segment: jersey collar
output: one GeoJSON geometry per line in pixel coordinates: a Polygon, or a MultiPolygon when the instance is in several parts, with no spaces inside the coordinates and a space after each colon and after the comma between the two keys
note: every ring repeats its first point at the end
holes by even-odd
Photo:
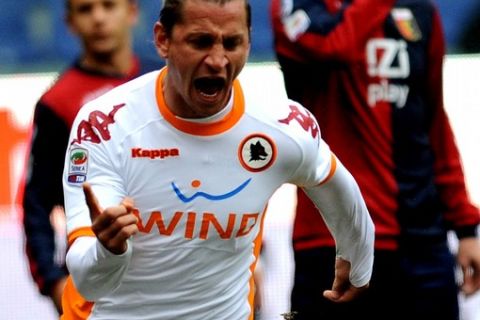
{"type": "Polygon", "coordinates": [[[175,128],[183,132],[194,135],[207,136],[223,133],[233,127],[240,119],[244,113],[245,109],[244,95],[239,81],[237,78],[233,84],[233,106],[228,114],[218,121],[209,123],[204,123],[187,121],[179,118],[174,115],[167,106],[164,97],[162,86],[163,81],[168,71],[165,66],[160,72],[157,78],[156,85],[156,97],[158,108],[163,117],[175,128]]]}

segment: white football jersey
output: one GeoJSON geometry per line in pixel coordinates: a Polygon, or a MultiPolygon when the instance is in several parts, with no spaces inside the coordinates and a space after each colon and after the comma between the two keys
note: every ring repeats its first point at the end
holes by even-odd
{"type": "MultiPolygon", "coordinates": [[[[189,320],[202,319],[245,320],[252,317],[253,290],[253,271],[260,249],[263,220],[267,202],[276,189],[286,182],[307,187],[318,185],[327,179],[335,169],[333,158],[328,146],[321,138],[317,122],[309,112],[297,103],[286,99],[273,106],[251,100],[249,92],[244,92],[239,80],[235,81],[228,111],[222,118],[209,122],[197,122],[178,118],[166,108],[161,85],[168,70],[164,69],[150,73],[116,88],[82,108],[73,126],[64,171],[65,202],[69,243],[74,247],[80,239],[91,236],[91,222],[81,186],[84,181],[89,182],[102,207],[116,206],[127,196],[134,199],[139,231],[128,243],[132,253],[114,257],[102,272],[94,271],[87,277],[100,287],[111,285],[101,279],[108,276],[109,270],[117,270],[117,264],[123,265],[114,276],[114,282],[102,297],[96,297],[91,319],[162,319],[189,320]]],[[[108,252],[98,252],[91,259],[101,261],[108,252]]]]}

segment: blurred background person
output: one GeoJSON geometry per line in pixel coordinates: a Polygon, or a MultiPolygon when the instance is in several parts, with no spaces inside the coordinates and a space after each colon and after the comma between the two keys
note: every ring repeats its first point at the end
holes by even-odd
{"type": "Polygon", "coordinates": [[[458,290],[455,274],[456,260],[463,270],[461,290],[469,296],[480,288],[480,248],[477,232],[480,217],[478,209],[470,201],[466,187],[461,160],[443,103],[442,86],[442,69],[445,50],[445,41],[439,14],[433,3],[427,0],[355,0],[351,1],[329,0],[272,0],[272,18],[277,58],[280,63],[289,97],[309,107],[318,119],[325,140],[358,181],[376,226],[375,261],[371,285],[365,296],[354,302],[335,306],[321,295],[335,276],[330,262],[335,259],[334,243],[324,223],[314,215],[314,207],[302,192],[298,192],[298,203],[293,233],[295,272],[290,308],[299,313],[295,319],[351,319],[355,317],[370,319],[459,319],[458,290]],[[457,260],[451,254],[447,240],[447,230],[454,230],[459,240],[457,260]]]}
{"type": "MultiPolygon", "coordinates": [[[[79,38],[82,48],[78,58],[73,64],[61,73],[56,81],[37,103],[35,109],[28,175],[24,196],[24,225],[26,240],[26,251],[32,276],[42,294],[50,297],[59,313],[61,313],[61,297],[67,275],[65,264],[64,239],[56,240],[53,221],[57,221],[60,228],[64,228],[63,219],[63,200],[62,177],[64,159],[71,125],[78,111],[82,105],[116,86],[134,78],[147,71],[142,61],[137,57],[132,48],[132,29],[138,20],[138,3],[134,0],[65,0],[66,12],[65,20],[71,32],[79,38]],[[53,212],[58,213],[55,219],[53,212]]],[[[163,62],[158,61],[156,67],[160,67],[163,62]]],[[[106,119],[97,119],[101,122],[106,119]]]]}

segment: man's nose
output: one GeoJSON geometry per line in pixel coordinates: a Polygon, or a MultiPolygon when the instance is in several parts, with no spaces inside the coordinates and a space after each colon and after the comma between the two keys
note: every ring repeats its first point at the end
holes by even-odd
{"type": "Polygon", "coordinates": [[[93,7],[92,12],[92,16],[95,21],[101,21],[105,18],[106,14],[107,13],[105,8],[104,7],[100,5],[97,5],[93,7]]]}
{"type": "Polygon", "coordinates": [[[205,61],[208,65],[215,69],[220,69],[224,67],[228,64],[228,60],[227,58],[226,51],[222,44],[215,44],[211,49],[209,52],[207,57],[205,61]]]}

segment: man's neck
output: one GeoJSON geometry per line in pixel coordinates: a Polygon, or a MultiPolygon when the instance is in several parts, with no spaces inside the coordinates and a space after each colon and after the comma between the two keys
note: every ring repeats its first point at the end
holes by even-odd
{"type": "Polygon", "coordinates": [[[91,54],[87,53],[81,58],[80,63],[85,68],[98,71],[104,73],[109,74],[128,75],[133,67],[133,52],[130,50],[124,50],[119,52],[104,54],[91,54]]]}

